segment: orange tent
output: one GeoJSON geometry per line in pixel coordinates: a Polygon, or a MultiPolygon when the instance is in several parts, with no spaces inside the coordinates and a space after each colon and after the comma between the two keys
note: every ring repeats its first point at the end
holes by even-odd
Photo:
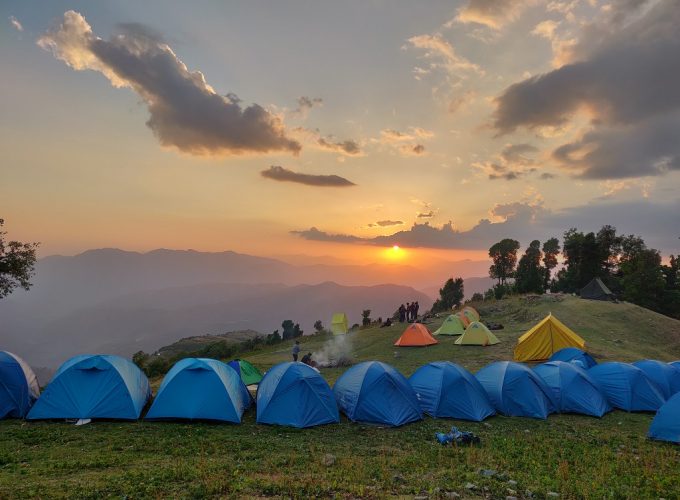
{"type": "Polygon", "coordinates": [[[460,317],[460,318],[465,326],[466,328],[470,323],[470,319],[462,312],[464,311],[461,311],[456,314],[460,317]]]}
{"type": "Polygon", "coordinates": [[[424,325],[419,323],[413,323],[408,326],[398,340],[393,344],[396,346],[426,346],[439,343],[438,342],[424,325]]]}

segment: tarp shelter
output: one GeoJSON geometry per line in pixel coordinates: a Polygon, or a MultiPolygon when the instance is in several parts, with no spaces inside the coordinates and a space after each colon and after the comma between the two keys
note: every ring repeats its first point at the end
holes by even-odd
{"type": "Polygon", "coordinates": [[[148,379],[140,369],[128,359],[113,355],[81,355],[68,359],[58,370],[40,397],[33,406],[27,417],[29,419],[110,419],[135,420],[139,418],[141,412],[151,395],[148,379]]]}
{"type": "Polygon", "coordinates": [[[580,290],[580,297],[585,299],[596,300],[612,301],[616,300],[615,296],[603,282],[600,278],[594,278],[580,290]]]}
{"type": "Polygon", "coordinates": [[[474,345],[485,346],[498,344],[501,341],[483,324],[475,321],[469,324],[462,336],[455,340],[455,344],[460,345],[474,345]]]}
{"type": "Polygon", "coordinates": [[[677,393],[672,397],[659,409],[652,422],[649,429],[648,436],[653,439],[672,442],[680,444],[680,393],[677,393]]]}
{"type": "Polygon", "coordinates": [[[589,376],[587,371],[570,362],[556,361],[552,361],[536,366],[534,370],[552,391],[559,411],[565,413],[575,413],[601,417],[612,409],[606,398],[595,381],[589,376]]]}
{"type": "Polygon", "coordinates": [[[476,377],[486,391],[490,401],[498,412],[508,416],[518,416],[542,419],[546,419],[549,414],[557,411],[557,405],[550,389],[536,373],[525,365],[506,361],[500,361],[488,365],[477,372],[476,377]]]}
{"type": "Polygon", "coordinates": [[[627,411],[657,411],[665,401],[663,394],[642,370],[631,364],[616,362],[606,362],[593,367],[588,370],[589,375],[598,385],[612,406],[627,411]]]}
{"type": "Polygon", "coordinates": [[[434,335],[462,335],[465,330],[465,325],[458,315],[452,314],[446,318],[442,324],[434,333],[434,335]]]}
{"type": "Polygon", "coordinates": [[[332,315],[331,328],[331,332],[335,335],[339,335],[348,333],[348,321],[347,317],[345,313],[336,313],[332,315]]]}
{"type": "Polygon", "coordinates": [[[264,376],[258,387],[257,396],[257,423],[280,425],[301,428],[339,422],[339,414],[336,402],[330,387],[317,370],[301,362],[286,362],[273,366],[264,376]]]}
{"type": "Polygon", "coordinates": [[[406,378],[398,371],[390,365],[376,361],[370,361],[357,364],[346,371],[339,377],[333,388],[333,392],[338,405],[342,412],[352,421],[362,422],[393,426],[399,426],[422,419],[422,412],[416,395],[406,378]]]}
{"type": "Polygon", "coordinates": [[[239,374],[242,381],[246,386],[254,384],[259,384],[263,377],[262,373],[253,365],[248,361],[240,359],[236,359],[229,362],[228,365],[230,366],[239,374]]]}
{"type": "Polygon", "coordinates": [[[434,338],[425,325],[418,323],[411,323],[404,331],[398,340],[393,345],[402,347],[409,346],[426,346],[436,344],[439,342],[434,338]]]}
{"type": "Polygon", "coordinates": [[[570,362],[576,364],[582,368],[587,369],[598,364],[596,360],[588,353],[578,348],[572,347],[568,347],[556,351],[549,359],[549,361],[557,361],[570,362]]]}
{"type": "Polygon", "coordinates": [[[585,341],[578,335],[561,322],[551,314],[549,315],[528,331],[519,337],[514,352],[514,360],[519,362],[548,360],[555,352],[566,347],[576,347],[583,350],[585,347],[585,341]]]}
{"type": "Polygon", "coordinates": [[[655,360],[641,360],[633,363],[633,365],[639,368],[655,383],[666,399],[670,398],[671,396],[680,391],[680,370],[671,364],[655,360]]]}
{"type": "Polygon", "coordinates": [[[411,375],[409,382],[413,388],[423,411],[433,417],[444,417],[475,421],[481,421],[496,413],[484,389],[476,378],[463,367],[448,361],[439,361],[424,365],[411,375]]]}
{"type": "Polygon", "coordinates": [[[37,379],[34,373],[28,364],[18,356],[6,351],[0,351],[0,419],[8,417],[15,418],[24,418],[39,395],[39,387],[37,379]]]}
{"type": "Polygon", "coordinates": [[[469,318],[470,318],[471,323],[473,321],[480,321],[481,318],[479,313],[476,309],[471,306],[465,306],[462,311],[469,318]]]}
{"type": "Polygon", "coordinates": [[[177,362],[165,376],[151,407],[145,418],[149,420],[172,419],[207,420],[240,423],[243,412],[249,404],[250,397],[238,374],[230,367],[216,359],[198,358],[186,358],[177,362]]]}

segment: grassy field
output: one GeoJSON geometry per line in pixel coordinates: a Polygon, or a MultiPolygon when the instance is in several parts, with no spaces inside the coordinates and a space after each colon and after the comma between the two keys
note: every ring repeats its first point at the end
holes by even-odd
{"type": "MultiPolygon", "coordinates": [[[[240,426],[207,424],[98,422],[82,427],[50,422],[28,423],[17,421],[0,421],[0,498],[53,497],[201,497],[206,496],[363,497],[412,496],[503,498],[507,496],[544,498],[554,491],[562,498],[680,498],[680,447],[645,439],[652,414],[632,414],[616,411],[601,419],[572,415],[554,415],[546,421],[496,416],[482,423],[430,419],[396,429],[353,424],[343,420],[340,424],[302,430],[256,425],[251,409],[240,426]],[[453,425],[477,433],[483,442],[479,446],[460,448],[440,446],[433,435],[453,425]]],[[[485,348],[454,346],[452,338],[442,338],[440,344],[426,348],[396,348],[392,346],[404,326],[361,330],[348,335],[355,361],[376,359],[391,363],[408,375],[426,361],[450,359],[474,371],[492,360],[510,359],[516,337],[550,311],[581,335],[599,360],[633,360],[648,357],[665,360],[680,359],[680,323],[632,305],[589,302],[570,297],[557,301],[547,298],[538,300],[514,299],[479,306],[485,320],[502,323],[507,327],[498,334],[502,344],[485,348]]],[[[289,358],[290,345],[282,344],[242,356],[263,369],[289,358]]],[[[303,338],[303,350],[317,351],[329,338],[322,336],[303,338]]],[[[323,374],[331,384],[343,370],[323,370],[323,374]]],[[[428,325],[434,330],[441,320],[428,325]]]]}

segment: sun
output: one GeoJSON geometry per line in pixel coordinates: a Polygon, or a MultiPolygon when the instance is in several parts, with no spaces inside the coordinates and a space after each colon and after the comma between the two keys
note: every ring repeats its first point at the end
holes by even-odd
{"type": "Polygon", "coordinates": [[[403,249],[398,245],[394,245],[391,247],[389,247],[384,250],[383,254],[386,259],[392,261],[398,261],[402,260],[406,257],[406,253],[404,249],[403,249]]]}

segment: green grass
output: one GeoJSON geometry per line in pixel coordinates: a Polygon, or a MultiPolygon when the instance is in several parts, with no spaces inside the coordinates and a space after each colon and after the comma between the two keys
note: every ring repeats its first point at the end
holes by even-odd
{"type": "MultiPolygon", "coordinates": [[[[482,423],[430,419],[393,430],[347,422],[305,430],[256,425],[251,409],[240,426],[197,423],[96,422],[80,428],[65,423],[0,421],[0,498],[55,497],[232,497],[237,496],[330,497],[443,496],[454,491],[465,497],[505,498],[509,494],[526,498],[528,490],[541,499],[552,490],[564,498],[678,498],[680,487],[680,447],[647,440],[645,436],[653,415],[612,412],[601,419],[572,415],[554,415],[546,421],[496,416],[482,423]],[[481,446],[460,448],[440,446],[434,439],[434,432],[445,431],[454,424],[481,436],[481,446]],[[495,470],[493,477],[481,476],[480,469],[495,470]],[[333,455],[333,465],[324,464],[324,455],[333,455]],[[465,489],[467,483],[475,484],[475,489],[465,489]]],[[[647,357],[669,360],[680,358],[680,323],[631,305],[589,302],[571,298],[558,302],[513,299],[479,306],[484,319],[506,325],[498,334],[502,344],[485,348],[454,346],[452,338],[440,338],[441,344],[426,348],[397,348],[392,346],[404,326],[362,330],[349,335],[356,360],[380,359],[396,366],[408,375],[426,361],[444,359],[455,361],[474,371],[492,360],[510,359],[516,337],[550,311],[585,338],[589,347],[601,360],[631,360],[647,357]]],[[[244,357],[263,369],[290,357],[288,344],[265,348],[244,357]]],[[[331,337],[303,338],[303,350],[315,350],[331,337]]],[[[323,370],[324,376],[332,383],[343,370],[323,370]]],[[[428,325],[434,330],[441,320],[428,325]]]]}

